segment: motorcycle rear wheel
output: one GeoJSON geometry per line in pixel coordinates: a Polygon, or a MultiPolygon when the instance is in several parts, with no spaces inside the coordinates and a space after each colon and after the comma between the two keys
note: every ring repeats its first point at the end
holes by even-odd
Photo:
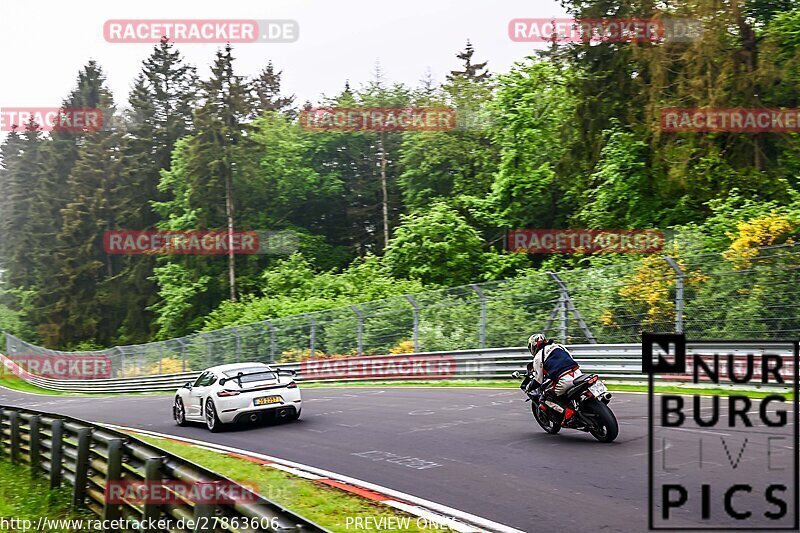
{"type": "Polygon", "coordinates": [[[540,426],[549,434],[556,434],[560,431],[561,427],[560,425],[553,422],[545,412],[541,410],[535,402],[531,402],[532,412],[535,419],[540,426]]]}
{"type": "Polygon", "coordinates": [[[619,430],[618,423],[615,416],[611,410],[606,404],[595,399],[585,401],[582,405],[582,410],[584,415],[588,415],[595,423],[595,427],[591,427],[589,431],[598,441],[608,443],[612,442],[617,438],[619,430]]]}

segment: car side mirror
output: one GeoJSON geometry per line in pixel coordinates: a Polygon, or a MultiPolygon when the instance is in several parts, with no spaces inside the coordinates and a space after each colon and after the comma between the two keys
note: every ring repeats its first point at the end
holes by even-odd
{"type": "Polygon", "coordinates": [[[296,376],[297,374],[298,373],[294,370],[286,369],[277,369],[277,373],[280,375],[287,376],[296,376]]]}
{"type": "Polygon", "coordinates": [[[193,382],[191,381],[187,381],[187,382],[183,384],[182,388],[186,388],[190,390],[192,389],[193,382]]]}

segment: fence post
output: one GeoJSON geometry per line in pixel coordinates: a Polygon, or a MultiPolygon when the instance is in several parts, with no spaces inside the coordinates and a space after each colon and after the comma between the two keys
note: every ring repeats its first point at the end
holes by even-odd
{"type": "MultiPolygon", "coordinates": [[[[152,457],[145,460],[144,479],[147,484],[151,486],[156,482],[161,480],[161,472],[160,474],[163,459],[160,457],[152,457]]],[[[160,509],[159,505],[146,501],[143,505],[142,518],[144,521],[148,521],[148,519],[157,520],[160,514],[160,509]]]]}
{"type": "Polygon", "coordinates": [[[75,465],[75,474],[73,490],[72,504],[73,508],[83,507],[85,502],[86,490],[87,486],[91,438],[92,430],[89,428],[83,428],[78,430],[77,439],[77,451],[75,465]]]}
{"type": "Polygon", "coordinates": [[[562,307],[562,334],[564,334],[564,342],[566,342],[567,313],[571,312],[576,319],[580,328],[590,345],[598,343],[572,301],[568,289],[566,285],[556,273],[552,271],[547,271],[548,275],[555,281],[558,286],[560,295],[559,303],[562,307]]]}
{"type": "Polygon", "coordinates": [[[419,345],[419,306],[416,300],[410,295],[403,295],[406,299],[411,305],[413,309],[413,344],[415,353],[419,353],[420,350],[419,345]]]}
{"type": "Polygon", "coordinates": [[[211,343],[208,338],[208,334],[204,333],[203,332],[202,337],[205,341],[206,345],[207,356],[207,360],[208,366],[214,366],[213,363],[211,343]]]}
{"type": "Polygon", "coordinates": [[[32,473],[35,477],[39,475],[38,468],[41,462],[40,455],[40,425],[41,417],[38,415],[32,415],[29,420],[29,426],[30,430],[29,434],[30,440],[30,461],[32,473]]]}
{"type": "Polygon", "coordinates": [[[19,416],[19,412],[13,410],[8,413],[10,429],[10,454],[11,462],[15,464],[19,462],[20,446],[20,435],[19,416]]]}
{"type": "Polygon", "coordinates": [[[180,346],[180,350],[182,363],[182,372],[186,372],[187,365],[186,356],[186,346],[182,338],[177,338],[179,339],[175,339],[179,342],[180,346]]]}
{"type": "Polygon", "coordinates": [[[55,488],[61,486],[62,474],[62,456],[63,434],[63,421],[59,419],[53,419],[51,426],[51,454],[50,477],[50,487],[55,488]]]}
{"type": "Polygon", "coordinates": [[[317,324],[314,318],[308,313],[304,313],[304,315],[309,322],[311,327],[310,332],[310,357],[313,359],[315,355],[316,343],[316,328],[317,324]]]}
{"type": "Polygon", "coordinates": [[[265,321],[270,333],[270,363],[275,363],[276,347],[276,330],[273,324],[269,321],[265,321]]]}
{"type": "Polygon", "coordinates": [[[676,273],[676,293],[675,300],[676,307],[675,328],[675,332],[680,334],[684,332],[683,316],[684,302],[684,272],[675,260],[669,256],[665,256],[665,260],[676,273]]]}
{"type": "Polygon", "coordinates": [[[477,284],[470,284],[470,286],[477,294],[480,300],[480,319],[479,342],[479,347],[482,349],[486,347],[487,314],[487,299],[485,294],[477,284]]]}
{"type": "Polygon", "coordinates": [[[241,336],[239,331],[237,327],[232,327],[235,335],[235,345],[236,363],[240,362],[241,350],[241,336]]]}
{"type": "Polygon", "coordinates": [[[358,320],[357,331],[357,352],[359,356],[363,355],[363,336],[364,316],[362,311],[355,305],[351,305],[350,307],[356,315],[358,320]]]}
{"type": "MultiPolygon", "coordinates": [[[[109,482],[121,480],[122,474],[122,457],[123,439],[113,439],[108,442],[107,450],[108,450],[106,481],[106,486],[108,487],[109,482]]],[[[121,512],[119,504],[109,504],[108,497],[108,491],[103,506],[102,520],[113,520],[121,518],[121,512]]]]}
{"type": "Polygon", "coordinates": [[[122,377],[124,376],[125,368],[125,354],[124,350],[120,347],[116,347],[120,355],[120,364],[118,373],[117,377],[122,377]]]}

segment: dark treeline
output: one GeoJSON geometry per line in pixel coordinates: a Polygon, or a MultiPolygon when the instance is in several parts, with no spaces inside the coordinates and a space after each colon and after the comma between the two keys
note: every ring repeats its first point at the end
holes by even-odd
{"type": "MultiPolygon", "coordinates": [[[[171,42],[159,43],[144,62],[125,103],[113,102],[101,66],[91,61],[79,72],[75,88],[60,104],[66,108],[100,108],[110,117],[102,131],[40,131],[36,123],[20,125],[0,146],[0,267],[2,271],[0,326],[56,348],[134,343],[216,327],[444,286],[511,277],[533,268],[557,268],[626,259],[557,257],[544,261],[502,251],[504,231],[519,228],[674,228],[699,237],[691,246],[717,251],[785,242],[798,232],[800,139],[789,133],[666,133],[660,127],[662,108],[800,108],[800,10],[793,0],[696,0],[672,11],[670,15],[703,20],[702,37],[687,43],[555,44],[518,62],[508,73],[494,73],[470,44],[456,56],[443,85],[425,78],[415,87],[394,83],[377,67],[372,80],[355,88],[344,81],[340,94],[302,105],[281,90],[281,70],[271,62],[252,80],[239,75],[231,46],[217,51],[208,79],[201,79],[171,42]],[[114,229],[225,229],[231,223],[239,230],[289,229],[300,234],[300,250],[290,257],[270,256],[196,256],[106,255],[102,233],[114,229]],[[312,106],[360,107],[452,106],[471,121],[452,132],[317,132],[299,127],[298,113],[312,106]]],[[[660,17],[652,2],[563,0],[575,17],[660,17]]]]}

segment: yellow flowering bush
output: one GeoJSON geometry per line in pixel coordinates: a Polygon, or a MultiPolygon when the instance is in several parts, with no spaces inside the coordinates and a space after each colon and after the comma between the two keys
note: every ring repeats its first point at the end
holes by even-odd
{"type": "Polygon", "coordinates": [[[793,244],[793,240],[787,237],[796,229],[796,224],[788,216],[779,214],[773,210],[769,215],[744,221],[738,223],[738,233],[727,235],[733,240],[728,249],[723,254],[724,258],[734,263],[734,269],[741,269],[748,268],[757,257],[759,253],[758,248],[782,243],[793,244]]]}
{"type": "Polygon", "coordinates": [[[412,340],[405,340],[400,342],[389,350],[389,354],[409,354],[414,353],[414,344],[412,340]]]}

